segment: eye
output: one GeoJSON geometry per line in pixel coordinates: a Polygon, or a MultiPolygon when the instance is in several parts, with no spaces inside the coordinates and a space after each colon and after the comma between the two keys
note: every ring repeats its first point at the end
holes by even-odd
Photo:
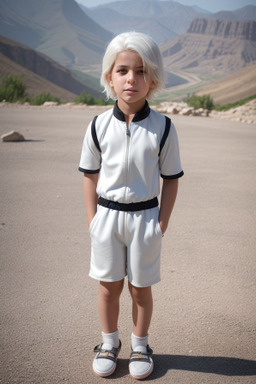
{"type": "Polygon", "coordinates": [[[122,74],[126,74],[127,72],[128,71],[124,68],[120,68],[122,69],[119,69],[118,68],[117,73],[122,74]]]}

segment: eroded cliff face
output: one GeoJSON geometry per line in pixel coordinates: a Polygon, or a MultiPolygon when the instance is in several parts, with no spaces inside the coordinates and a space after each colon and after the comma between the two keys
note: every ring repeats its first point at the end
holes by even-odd
{"type": "Polygon", "coordinates": [[[197,34],[213,36],[225,38],[233,38],[241,40],[245,40],[256,41],[256,21],[238,21],[216,20],[211,20],[201,18],[203,19],[196,19],[192,21],[186,32],[188,34],[197,34]]]}
{"type": "Polygon", "coordinates": [[[233,21],[205,19],[194,19],[191,23],[186,32],[162,46],[161,48],[166,68],[180,75],[183,73],[184,78],[187,74],[196,73],[200,77],[209,78],[226,76],[233,72],[241,69],[251,62],[256,61],[256,21],[233,21]]]}
{"type": "Polygon", "coordinates": [[[45,79],[77,95],[79,95],[82,91],[86,91],[96,97],[98,97],[100,93],[93,89],[84,85],[74,78],[68,70],[55,62],[46,56],[35,51],[23,45],[2,37],[0,37],[0,52],[7,57],[16,63],[40,76],[45,79]]]}

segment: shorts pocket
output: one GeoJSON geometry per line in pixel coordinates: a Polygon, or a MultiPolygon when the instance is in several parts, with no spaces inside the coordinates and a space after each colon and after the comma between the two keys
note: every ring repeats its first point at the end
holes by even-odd
{"type": "Polygon", "coordinates": [[[97,205],[97,210],[94,217],[93,218],[89,226],[89,233],[92,233],[92,231],[95,226],[96,222],[97,222],[100,211],[100,207],[98,206],[97,205]]]}
{"type": "Polygon", "coordinates": [[[157,221],[156,230],[158,235],[159,233],[162,237],[163,235],[160,225],[159,221],[157,221]]]}

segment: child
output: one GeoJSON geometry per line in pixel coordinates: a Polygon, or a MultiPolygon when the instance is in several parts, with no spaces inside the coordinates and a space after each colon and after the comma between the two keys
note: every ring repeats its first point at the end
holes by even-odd
{"type": "Polygon", "coordinates": [[[102,330],[103,343],[94,348],[96,354],[93,364],[93,368],[96,374],[103,377],[112,375],[116,368],[117,357],[121,348],[118,331],[119,300],[124,284],[124,277],[128,275],[128,285],[132,300],[133,331],[131,336],[132,352],[130,356],[129,368],[131,376],[137,379],[144,379],[152,373],[154,367],[151,349],[148,344],[148,334],[153,308],[151,286],[160,281],[160,256],[162,236],[166,230],[175,201],[178,188],[178,178],[184,175],[180,163],[178,141],[175,129],[170,119],[150,109],[147,100],[162,88],[164,83],[164,70],[159,48],[149,36],[134,32],[118,34],[110,43],[104,56],[101,81],[107,96],[117,100],[114,108],[103,113],[94,119],[89,126],[85,135],[79,169],[84,173],[84,195],[87,218],[91,240],[91,257],[90,276],[99,281],[98,309],[102,330]],[[160,192],[160,175],[163,179],[160,208],[157,197],[160,192]]]}

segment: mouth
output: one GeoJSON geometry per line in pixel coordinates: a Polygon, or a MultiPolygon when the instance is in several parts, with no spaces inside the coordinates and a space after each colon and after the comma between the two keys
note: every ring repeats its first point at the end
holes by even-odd
{"type": "Polygon", "coordinates": [[[133,88],[129,88],[125,90],[125,91],[129,93],[133,93],[137,92],[137,90],[133,88]]]}

